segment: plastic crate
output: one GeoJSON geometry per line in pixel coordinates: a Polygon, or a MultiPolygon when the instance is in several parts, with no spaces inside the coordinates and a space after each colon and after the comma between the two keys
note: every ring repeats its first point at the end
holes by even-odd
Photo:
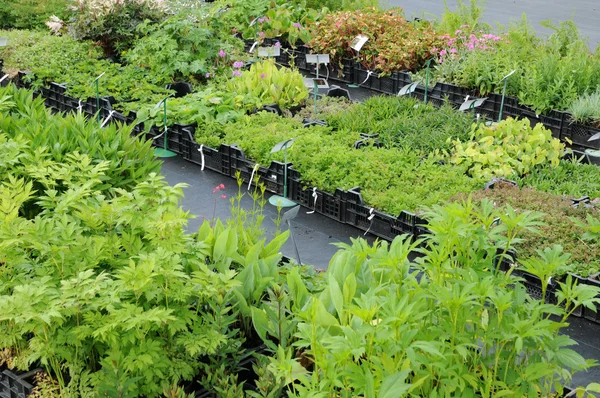
{"type": "Polygon", "coordinates": [[[222,144],[219,150],[214,149],[197,143],[191,133],[188,130],[184,136],[184,140],[187,141],[186,146],[186,150],[183,154],[184,159],[198,165],[217,172],[223,175],[230,176],[230,171],[229,146],[222,144]]]}
{"type": "Polygon", "coordinates": [[[568,124],[568,113],[553,110],[541,115],[540,116],[540,120],[543,125],[552,132],[553,137],[560,139],[563,132],[565,128],[568,124]]]}
{"type": "Polygon", "coordinates": [[[96,118],[99,111],[101,121],[105,120],[108,117],[112,110],[112,104],[114,103],[114,99],[110,97],[101,97],[99,100],[100,108],[98,108],[98,103],[96,98],[88,98],[87,101],[81,101],[82,111],[87,117],[92,118],[96,118]]]}
{"type": "Polygon", "coordinates": [[[346,199],[346,223],[354,226],[364,231],[368,230],[370,223],[368,219],[371,214],[371,208],[365,206],[360,191],[360,187],[355,187],[350,189],[345,193],[346,199]]]}
{"type": "MultiPolygon", "coordinates": [[[[329,80],[336,81],[349,84],[354,83],[354,72],[355,64],[354,60],[345,58],[340,62],[342,63],[335,62],[327,64],[320,64],[319,71],[319,77],[326,78],[329,80]]],[[[316,73],[316,64],[309,64],[310,71],[314,76],[316,73]]]]}
{"type": "Polygon", "coordinates": [[[542,123],[541,120],[540,115],[538,114],[533,110],[527,106],[522,104],[518,107],[520,110],[520,118],[523,119],[528,119],[530,123],[531,128],[534,128],[538,123],[542,123]]]}
{"type": "MultiPolygon", "coordinates": [[[[586,319],[591,321],[595,323],[600,323],[600,312],[598,308],[596,308],[596,311],[587,308],[583,308],[583,317],[586,319]]],[[[595,274],[584,280],[586,284],[600,288],[600,274],[595,274]]]]}
{"type": "MultiPolygon", "coordinates": [[[[259,165],[254,173],[259,178],[259,182],[265,185],[267,191],[276,194],[283,195],[284,191],[285,166],[282,162],[272,161],[268,168],[259,165]]],[[[230,163],[230,176],[236,179],[236,174],[239,173],[244,182],[248,183],[252,180],[255,181],[252,176],[256,163],[246,158],[242,149],[233,145],[229,147],[230,163]]]]}
{"type": "Polygon", "coordinates": [[[7,369],[0,373],[0,398],[24,398],[30,394],[34,387],[30,381],[36,373],[42,370],[40,369],[33,370],[19,375],[7,369]]]}
{"type": "Polygon", "coordinates": [[[367,70],[363,65],[357,63],[354,73],[354,83],[361,86],[378,92],[395,95],[400,90],[398,79],[394,75],[384,76],[379,76],[377,72],[367,70]]]}
{"type": "Polygon", "coordinates": [[[346,206],[345,193],[338,188],[333,195],[311,187],[304,187],[301,181],[301,176],[299,172],[290,167],[288,170],[288,180],[289,196],[291,200],[317,213],[340,222],[345,223],[346,211],[346,206]]]}
{"type": "Polygon", "coordinates": [[[431,95],[432,99],[439,100],[443,102],[447,100],[450,104],[456,108],[459,108],[464,102],[467,96],[474,98],[475,96],[473,91],[468,89],[453,85],[454,84],[440,82],[435,85],[432,91],[431,95]]]}
{"type": "Polygon", "coordinates": [[[584,149],[600,149],[600,140],[588,141],[590,137],[598,133],[600,133],[600,129],[590,126],[586,126],[575,123],[570,124],[566,123],[561,134],[561,139],[568,138],[575,146],[580,147],[584,149]]]}
{"type": "MultiPolygon", "coordinates": [[[[538,277],[527,272],[516,269],[513,271],[513,275],[521,277],[523,281],[521,281],[530,297],[536,300],[542,300],[542,287],[540,279],[538,277]]],[[[555,294],[556,288],[556,284],[554,280],[547,286],[545,302],[551,304],[557,304],[557,299],[555,294]]]]}

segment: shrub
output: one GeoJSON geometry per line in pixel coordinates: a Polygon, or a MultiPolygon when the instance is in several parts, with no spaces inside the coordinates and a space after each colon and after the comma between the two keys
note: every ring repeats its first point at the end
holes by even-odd
{"type": "Polygon", "coordinates": [[[7,0],[0,3],[0,29],[16,28],[17,29],[23,29],[46,30],[44,23],[53,15],[63,18],[67,13],[68,0],[29,0],[25,1],[19,0],[7,0]]]}

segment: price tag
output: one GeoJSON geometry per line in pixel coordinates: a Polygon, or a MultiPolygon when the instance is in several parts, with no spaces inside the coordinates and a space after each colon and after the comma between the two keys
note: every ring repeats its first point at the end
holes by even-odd
{"type": "Polygon", "coordinates": [[[358,52],[361,50],[364,45],[369,39],[367,36],[363,35],[357,35],[353,40],[350,46],[352,48],[358,52]]]}

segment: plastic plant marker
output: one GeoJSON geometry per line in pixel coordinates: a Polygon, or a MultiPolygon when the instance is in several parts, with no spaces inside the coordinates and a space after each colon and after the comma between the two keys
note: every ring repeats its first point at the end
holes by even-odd
{"type": "Polygon", "coordinates": [[[426,77],[425,88],[424,99],[424,103],[427,104],[428,91],[429,87],[428,85],[429,83],[430,65],[433,58],[432,58],[426,61],[426,77]]]}
{"type": "Polygon", "coordinates": [[[0,83],[5,80],[5,79],[9,77],[9,74],[5,74],[1,79],[0,77],[0,83]]]}
{"type": "Polygon", "coordinates": [[[287,149],[291,146],[295,139],[296,138],[292,138],[281,142],[277,144],[271,149],[271,153],[275,153],[280,151],[284,151],[284,187],[283,196],[274,195],[269,198],[269,203],[275,206],[280,207],[291,207],[297,204],[287,198],[287,149]]]}
{"type": "Polygon", "coordinates": [[[356,36],[351,43],[350,47],[355,50],[355,51],[360,52],[360,51],[364,45],[369,39],[367,36],[361,34],[361,35],[356,36]]]}
{"type": "Polygon", "coordinates": [[[505,100],[505,96],[507,84],[507,80],[510,76],[516,72],[516,68],[508,74],[502,78],[503,83],[503,87],[501,103],[499,114],[498,122],[502,122],[503,109],[505,100]]]}
{"type": "Polygon", "coordinates": [[[1,37],[0,40],[0,47],[3,47],[7,45],[8,39],[9,38],[1,37]]]}
{"type": "Polygon", "coordinates": [[[415,90],[418,84],[419,83],[413,82],[415,83],[411,83],[402,87],[398,93],[397,96],[403,96],[412,94],[415,90]]]}
{"type": "Polygon", "coordinates": [[[472,110],[480,106],[484,103],[487,98],[478,98],[468,99],[468,96],[467,98],[461,105],[459,109],[459,111],[472,110]]]}
{"type": "Polygon", "coordinates": [[[263,57],[276,57],[280,56],[280,47],[273,46],[271,47],[259,47],[258,50],[258,56],[263,57]]]}
{"type": "Polygon", "coordinates": [[[588,140],[588,142],[598,140],[600,139],[600,133],[596,133],[595,135],[591,136],[588,140]]]}
{"type": "Polygon", "coordinates": [[[292,228],[291,227],[291,220],[292,220],[298,215],[300,207],[301,206],[297,205],[296,206],[285,213],[283,214],[282,219],[288,226],[292,240],[295,250],[299,266],[300,265],[302,265],[298,249],[293,232],[292,228]]]}
{"type": "MultiPolygon", "coordinates": [[[[156,157],[160,158],[164,158],[175,157],[177,154],[167,149],[168,137],[167,114],[167,100],[171,95],[160,101],[157,106],[163,105],[163,112],[164,130],[162,134],[163,138],[163,148],[156,148],[154,153],[156,157]]],[[[154,138],[156,139],[160,137],[160,135],[154,138]]]]}
{"type": "Polygon", "coordinates": [[[330,61],[329,54],[306,54],[306,60],[307,64],[316,64],[316,78],[313,82],[313,88],[314,114],[316,118],[317,112],[317,96],[319,88],[329,88],[329,87],[326,81],[327,80],[319,79],[319,64],[329,64],[330,61]],[[325,82],[322,84],[320,83],[325,82]]]}

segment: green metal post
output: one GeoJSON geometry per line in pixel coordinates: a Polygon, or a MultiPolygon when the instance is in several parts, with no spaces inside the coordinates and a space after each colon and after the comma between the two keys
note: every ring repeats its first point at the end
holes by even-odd
{"type": "Polygon", "coordinates": [[[502,120],[504,103],[505,101],[505,95],[507,84],[507,78],[508,78],[507,76],[504,80],[502,96],[501,103],[501,105],[499,113],[499,117],[498,122],[501,122],[502,120]]]}
{"type": "Polygon", "coordinates": [[[167,149],[167,99],[165,98],[163,102],[164,122],[164,135],[163,139],[164,143],[163,147],[166,151],[167,149]]]}
{"type": "Polygon", "coordinates": [[[424,99],[424,103],[427,104],[428,90],[429,77],[430,69],[430,64],[432,60],[433,59],[429,59],[426,63],[426,81],[424,99]]]}
{"type": "Polygon", "coordinates": [[[100,106],[99,87],[99,79],[98,77],[95,81],[96,96],[97,112],[97,118],[99,124],[100,122],[100,106]]]}

